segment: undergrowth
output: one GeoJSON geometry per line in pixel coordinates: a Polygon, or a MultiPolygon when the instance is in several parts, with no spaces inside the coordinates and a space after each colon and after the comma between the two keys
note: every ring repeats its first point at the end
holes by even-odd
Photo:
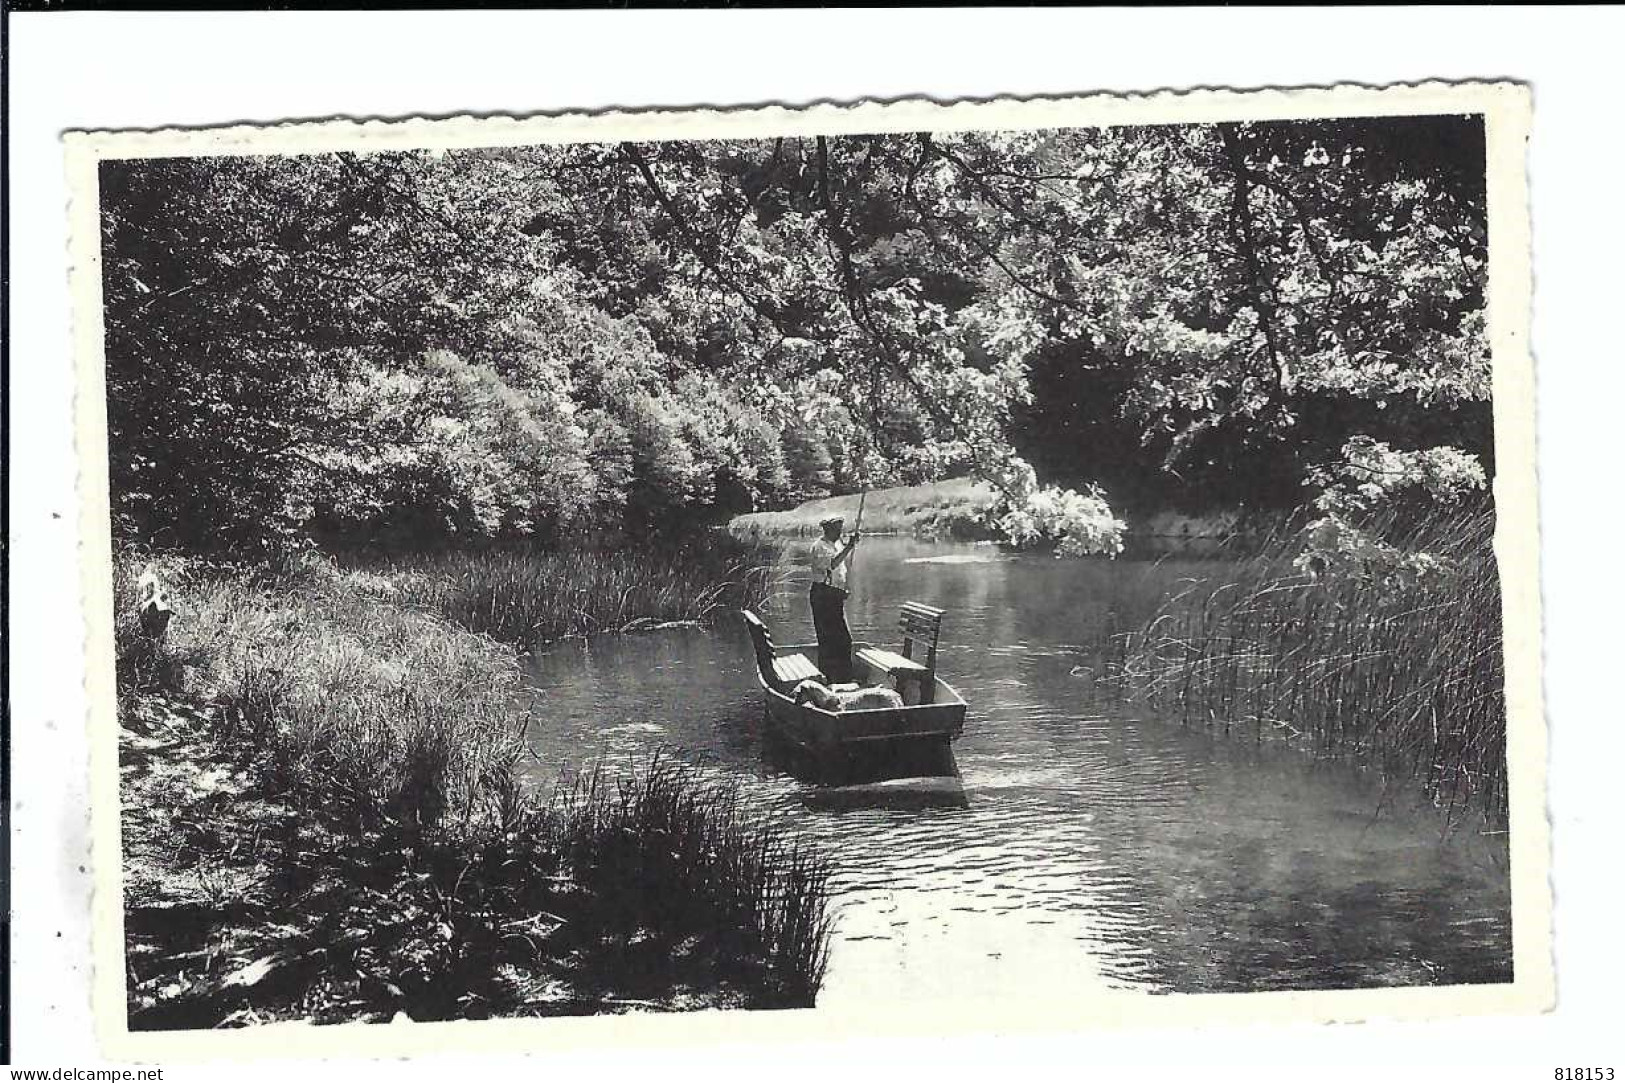
{"type": "Polygon", "coordinates": [[[614,780],[596,771],[541,794],[522,781],[529,702],[514,649],[424,609],[386,578],[309,558],[273,570],[121,555],[116,567],[116,655],[119,681],[126,919],[133,1027],[194,1027],[299,1017],[319,1021],[450,1018],[683,1007],[811,1005],[821,977],[827,942],[827,862],[781,831],[750,816],[735,791],[666,759],[614,780]],[[139,569],[150,564],[166,578],[176,612],[166,634],[149,637],[133,615],[139,569]]]}

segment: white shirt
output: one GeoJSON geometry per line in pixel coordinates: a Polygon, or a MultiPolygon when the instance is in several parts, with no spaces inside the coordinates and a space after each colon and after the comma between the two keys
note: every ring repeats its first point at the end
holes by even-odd
{"type": "Polygon", "coordinates": [[[847,580],[848,563],[843,554],[844,545],[840,542],[832,542],[821,538],[812,545],[812,565],[815,582],[826,582],[835,587],[845,589],[847,580]]]}

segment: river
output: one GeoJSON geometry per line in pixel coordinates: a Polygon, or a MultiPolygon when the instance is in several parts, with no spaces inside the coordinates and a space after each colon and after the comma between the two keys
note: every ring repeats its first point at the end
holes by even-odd
{"type": "MultiPolygon", "coordinates": [[[[1185,577],[1224,575],[1222,562],[1061,561],[965,544],[871,537],[858,552],[848,613],[856,638],[892,643],[899,604],[911,598],[947,609],[938,669],[971,703],[964,734],[954,747],[965,797],[835,791],[795,778],[767,750],[747,636],[734,621],[712,631],[680,629],[557,645],[531,658],[538,701],[531,739],[548,770],[595,762],[639,764],[657,747],[735,778],[762,807],[818,840],[836,859],[836,934],[821,1004],[1096,991],[1206,992],[1499,982],[1512,979],[1506,840],[1472,816],[1449,819],[1421,799],[1416,785],[1270,741],[1231,737],[1141,714],[1093,691],[1091,645],[1111,610],[1132,617],[1185,577]]],[[[783,554],[785,580],[766,616],[779,643],[811,642],[803,545],[793,543],[783,554]]]]}

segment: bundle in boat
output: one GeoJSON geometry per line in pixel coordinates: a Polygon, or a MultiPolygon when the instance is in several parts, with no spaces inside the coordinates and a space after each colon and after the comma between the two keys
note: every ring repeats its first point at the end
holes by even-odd
{"type": "Polygon", "coordinates": [[[859,710],[900,708],[905,705],[902,695],[894,689],[880,686],[862,687],[843,685],[828,686],[815,679],[808,678],[799,682],[792,691],[791,696],[797,704],[811,704],[827,711],[836,712],[859,710]]]}

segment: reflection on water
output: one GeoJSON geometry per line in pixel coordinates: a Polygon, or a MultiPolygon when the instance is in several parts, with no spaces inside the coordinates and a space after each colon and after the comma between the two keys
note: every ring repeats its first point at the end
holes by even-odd
{"type": "MultiPolygon", "coordinates": [[[[912,598],[947,609],[939,666],[971,704],[964,735],[954,747],[960,778],[830,787],[799,781],[767,742],[744,630],[730,624],[714,632],[684,629],[560,646],[532,661],[540,699],[532,739],[548,772],[598,759],[632,766],[662,745],[737,778],[772,811],[816,838],[837,860],[838,938],[821,1001],[1016,995],[1106,986],[1154,991],[1224,991],[1506,981],[1511,978],[1509,892],[1504,842],[1467,824],[1452,829],[1406,785],[1287,749],[1120,714],[1089,697],[1090,659],[1079,654],[1114,610],[1132,615],[1184,576],[1212,573],[1223,566],[1010,559],[984,547],[870,538],[852,573],[851,619],[856,637],[891,641],[899,603],[912,598]]],[[[812,640],[803,576],[788,585],[767,617],[781,643],[812,640]]]]}
{"type": "Polygon", "coordinates": [[[849,811],[861,809],[897,811],[931,808],[967,808],[970,799],[958,774],[946,775],[903,777],[868,783],[854,783],[803,787],[798,795],[801,803],[808,808],[830,811],[849,811]]]}

